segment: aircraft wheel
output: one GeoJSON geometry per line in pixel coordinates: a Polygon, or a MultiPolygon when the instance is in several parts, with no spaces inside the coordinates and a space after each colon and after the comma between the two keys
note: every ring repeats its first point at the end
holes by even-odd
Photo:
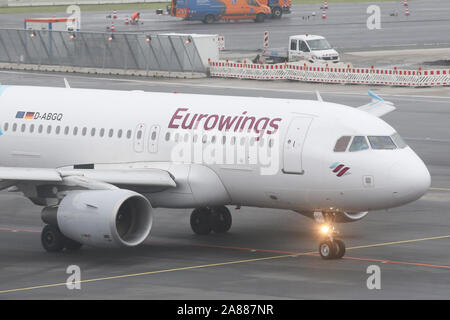
{"type": "Polygon", "coordinates": [[[191,227],[194,232],[195,233],[201,235],[206,235],[210,233],[212,229],[210,223],[210,217],[211,211],[207,208],[198,208],[193,210],[191,214],[190,221],[191,227]]]}
{"type": "Polygon", "coordinates": [[[57,227],[49,225],[46,225],[43,229],[41,235],[41,242],[44,248],[47,252],[59,252],[63,250],[64,248],[65,242],[65,238],[64,236],[57,227]]]}
{"type": "Polygon", "coordinates": [[[216,233],[223,233],[227,232],[231,228],[232,222],[232,217],[230,212],[227,207],[223,206],[219,207],[217,207],[212,209],[211,213],[210,222],[212,230],[216,233]]]}
{"type": "Polygon", "coordinates": [[[335,258],[336,252],[335,244],[328,240],[324,241],[319,244],[319,252],[322,258],[326,260],[335,258]]]}
{"type": "Polygon", "coordinates": [[[335,248],[336,246],[335,257],[336,259],[340,259],[345,255],[346,249],[345,245],[343,241],[338,239],[335,239],[334,242],[335,248]]]}

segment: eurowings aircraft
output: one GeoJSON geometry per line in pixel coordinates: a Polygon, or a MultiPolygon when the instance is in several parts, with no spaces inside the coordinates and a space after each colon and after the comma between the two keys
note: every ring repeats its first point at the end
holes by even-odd
{"type": "Polygon", "coordinates": [[[15,86],[0,86],[0,189],[22,193],[35,204],[43,207],[41,216],[45,224],[41,236],[42,244],[46,251],[78,250],[82,245],[102,247],[135,246],[144,242],[150,233],[155,208],[193,208],[190,222],[194,234],[227,233],[233,221],[228,206],[249,206],[292,210],[321,223],[324,234],[319,245],[319,253],[325,259],[341,258],[345,252],[344,242],[336,237],[335,223],[361,220],[370,211],[400,206],[420,198],[430,186],[430,175],[424,163],[392,127],[379,118],[395,109],[394,105],[370,92],[372,103],[356,108],[322,101],[319,93],[317,101],[126,91],[15,86]]]}

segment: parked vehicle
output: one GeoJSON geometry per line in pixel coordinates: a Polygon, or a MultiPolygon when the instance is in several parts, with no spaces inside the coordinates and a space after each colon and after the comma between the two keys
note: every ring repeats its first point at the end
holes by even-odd
{"type": "Polygon", "coordinates": [[[287,13],[291,13],[291,0],[257,0],[262,4],[267,6],[271,9],[272,17],[272,18],[277,19],[281,19],[282,15],[287,13]]]}
{"type": "Polygon", "coordinates": [[[172,0],[172,5],[170,9],[170,12],[172,16],[183,18],[185,20],[196,21],[201,21],[208,24],[221,20],[234,20],[251,19],[257,22],[263,22],[266,18],[272,16],[272,11],[268,6],[260,3],[259,0],[172,0]]]}
{"type": "Polygon", "coordinates": [[[303,34],[305,35],[296,35],[289,37],[288,48],[268,48],[263,53],[263,57],[266,61],[269,60],[275,63],[282,62],[292,62],[302,60],[307,60],[311,62],[318,61],[329,61],[335,63],[339,62],[340,60],[338,52],[334,49],[323,36],[303,34]]]}

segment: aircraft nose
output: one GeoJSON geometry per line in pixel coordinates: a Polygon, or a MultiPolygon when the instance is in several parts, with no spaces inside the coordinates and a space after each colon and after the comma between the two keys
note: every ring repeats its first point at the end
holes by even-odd
{"type": "Polygon", "coordinates": [[[408,203],[416,200],[422,197],[428,190],[431,184],[431,177],[427,168],[423,162],[418,156],[414,155],[414,157],[408,161],[396,162],[390,169],[390,175],[392,183],[392,189],[394,201],[400,204],[408,203]]]}

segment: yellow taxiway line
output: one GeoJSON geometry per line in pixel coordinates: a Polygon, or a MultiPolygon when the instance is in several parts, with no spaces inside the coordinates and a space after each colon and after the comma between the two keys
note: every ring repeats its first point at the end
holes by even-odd
{"type": "MultiPolygon", "coordinates": [[[[215,267],[238,264],[248,263],[262,261],[272,260],[298,256],[315,254],[318,252],[312,252],[296,253],[267,257],[242,260],[230,261],[211,264],[200,265],[168,269],[160,270],[138,273],[96,278],[77,281],[70,284],[85,283],[118,279],[128,278],[173,272],[215,267]]],[[[347,248],[347,250],[384,246],[430,240],[450,238],[449,234],[444,236],[440,236],[416,239],[397,241],[387,242],[375,244],[351,247],[347,248]]],[[[64,286],[67,284],[65,283],[58,283],[43,285],[20,288],[3,290],[0,290],[0,294],[9,293],[55,287],[64,286]]],[[[420,264],[412,264],[416,266],[420,264]]]]}

